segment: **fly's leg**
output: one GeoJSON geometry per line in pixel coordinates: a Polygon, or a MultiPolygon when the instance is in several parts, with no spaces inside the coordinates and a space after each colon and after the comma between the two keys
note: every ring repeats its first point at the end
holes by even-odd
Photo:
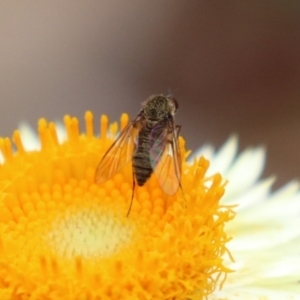
{"type": "Polygon", "coordinates": [[[181,125],[176,125],[176,138],[178,139],[181,128],[181,125]]]}
{"type": "MultiPolygon", "coordinates": [[[[182,186],[180,179],[179,182],[179,186],[183,196],[185,203],[185,207],[187,210],[187,200],[186,200],[184,192],[182,186]]],[[[181,128],[181,125],[176,125],[176,129],[175,127],[176,133],[176,137],[178,143],[178,140],[181,128]]],[[[179,145],[178,146],[179,148],[179,145]]]]}
{"type": "Polygon", "coordinates": [[[133,169],[132,171],[132,179],[133,177],[132,192],[131,199],[128,211],[126,217],[128,217],[130,213],[132,207],[134,194],[135,186],[135,177],[133,169]]]}

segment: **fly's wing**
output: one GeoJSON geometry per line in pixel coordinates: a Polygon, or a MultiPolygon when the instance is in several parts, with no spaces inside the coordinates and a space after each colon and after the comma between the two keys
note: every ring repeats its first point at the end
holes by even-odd
{"type": "Polygon", "coordinates": [[[155,126],[152,130],[150,138],[150,159],[151,165],[155,174],[158,179],[160,185],[165,192],[169,195],[175,194],[178,189],[180,185],[181,171],[181,159],[179,147],[178,143],[178,139],[179,127],[175,127],[173,120],[169,120],[166,122],[160,123],[155,126]]]}
{"type": "Polygon", "coordinates": [[[95,177],[95,183],[99,184],[103,183],[112,177],[117,173],[132,159],[132,155],[135,147],[135,140],[137,136],[139,129],[139,124],[141,117],[140,113],[136,119],[129,123],[122,131],[114,143],[110,147],[105,154],[99,164],[96,170],[95,177]]]}

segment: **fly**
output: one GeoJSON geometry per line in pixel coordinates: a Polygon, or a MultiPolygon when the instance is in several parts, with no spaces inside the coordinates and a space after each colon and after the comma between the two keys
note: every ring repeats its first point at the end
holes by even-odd
{"type": "Polygon", "coordinates": [[[179,105],[176,100],[169,96],[155,95],[150,97],[142,103],[142,108],[136,118],[129,123],[121,132],[119,136],[106,152],[99,164],[96,170],[95,177],[95,182],[100,185],[112,177],[117,173],[130,161],[132,162],[133,178],[133,188],[131,200],[127,215],[128,216],[132,207],[135,185],[143,186],[154,172],[161,187],[167,195],[174,195],[180,186],[181,188],[181,157],[178,142],[178,138],[181,126],[174,123],[174,117],[179,105]]]}

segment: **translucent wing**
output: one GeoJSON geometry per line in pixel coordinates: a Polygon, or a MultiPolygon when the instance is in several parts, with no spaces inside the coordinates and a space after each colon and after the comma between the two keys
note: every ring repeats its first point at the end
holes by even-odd
{"type": "Polygon", "coordinates": [[[155,174],[158,179],[159,183],[162,188],[167,194],[172,195],[177,191],[180,185],[181,171],[181,157],[178,142],[178,135],[180,127],[175,127],[173,120],[172,120],[156,125],[152,130],[150,140],[150,162],[155,174]]]}
{"type": "Polygon", "coordinates": [[[139,130],[139,122],[142,116],[139,114],[136,119],[127,125],[122,131],[114,143],[110,147],[105,154],[99,164],[96,170],[95,177],[95,182],[99,184],[103,183],[112,177],[118,172],[132,159],[132,155],[135,147],[135,140],[139,130]]]}

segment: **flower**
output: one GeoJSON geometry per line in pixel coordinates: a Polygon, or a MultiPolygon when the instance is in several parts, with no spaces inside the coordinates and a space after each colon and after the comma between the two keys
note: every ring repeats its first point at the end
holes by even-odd
{"type": "MultiPolygon", "coordinates": [[[[220,204],[227,181],[218,173],[205,176],[210,163],[203,157],[194,159],[192,163],[187,163],[184,142],[180,138],[180,145],[183,156],[183,168],[182,185],[185,189],[172,196],[163,193],[154,175],[144,187],[136,187],[130,216],[126,217],[132,193],[132,173],[130,163],[117,174],[102,185],[95,184],[95,170],[101,158],[112,142],[118,130],[116,123],[109,126],[106,115],[101,118],[101,138],[94,136],[93,115],[88,111],[85,115],[85,133],[80,134],[78,118],[64,117],[66,137],[62,142],[60,127],[41,118],[38,124],[40,149],[36,149],[36,142],[31,138],[29,142],[22,141],[23,136],[19,131],[15,131],[12,139],[15,145],[15,152],[9,138],[0,139],[0,149],[3,157],[0,172],[0,300],[42,299],[54,300],[128,299],[203,299],[223,284],[230,270],[224,263],[223,254],[230,255],[227,245],[231,238],[225,231],[225,226],[235,215],[232,206],[220,204]]],[[[121,116],[121,130],[128,124],[128,116],[121,116]]]]}
{"type": "MultiPolygon", "coordinates": [[[[153,176],[146,186],[136,190],[133,206],[129,218],[125,217],[131,195],[132,180],[129,166],[123,168],[120,174],[102,186],[95,185],[93,179],[96,166],[117,132],[117,124],[112,124],[108,129],[108,120],[104,115],[101,120],[101,139],[94,137],[91,112],[85,115],[86,133],[79,136],[78,119],[65,117],[66,131],[62,126],[40,120],[39,127],[40,145],[31,129],[23,125],[21,132],[15,132],[13,138],[19,152],[13,155],[9,139],[0,139],[0,147],[3,157],[0,171],[0,299],[179,299],[204,299],[206,295],[210,300],[259,299],[299,299],[299,269],[300,233],[299,224],[300,198],[298,182],[292,182],[273,194],[271,188],[274,178],[258,181],[265,161],[265,151],[262,147],[246,149],[241,155],[237,155],[237,136],[232,136],[217,153],[207,144],[182,164],[185,173],[183,177],[184,197],[180,192],[174,197],[168,197],[162,193],[153,176]],[[239,214],[229,223],[234,216],[233,207],[239,214]],[[230,180],[228,184],[217,172],[230,180]],[[210,159],[210,167],[207,160],[202,155],[210,159]],[[222,198],[224,187],[226,192],[222,198]]],[[[121,117],[121,129],[127,123],[128,117],[121,117]]],[[[188,156],[181,139],[181,151],[188,156]]]]}

